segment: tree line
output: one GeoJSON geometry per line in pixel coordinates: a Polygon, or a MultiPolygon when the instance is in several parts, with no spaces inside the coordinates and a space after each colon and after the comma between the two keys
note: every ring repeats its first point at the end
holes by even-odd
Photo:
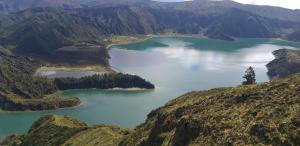
{"type": "Polygon", "coordinates": [[[134,87],[148,89],[154,89],[155,87],[154,85],[144,79],[140,77],[139,76],[126,74],[119,73],[117,74],[110,74],[98,75],[88,76],[80,78],[58,78],[54,79],[54,83],[59,90],[78,89],[82,89],[95,88],[99,89],[120,88],[132,88],[134,87]]]}

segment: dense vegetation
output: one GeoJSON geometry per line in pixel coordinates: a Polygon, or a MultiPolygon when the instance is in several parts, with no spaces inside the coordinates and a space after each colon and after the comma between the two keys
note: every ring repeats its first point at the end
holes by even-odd
{"type": "Polygon", "coordinates": [[[37,98],[41,98],[43,95],[52,93],[56,91],[55,87],[54,87],[53,83],[45,78],[36,77],[32,76],[39,65],[39,63],[29,58],[16,56],[5,53],[0,51],[0,92],[4,93],[7,92],[12,92],[19,96],[21,96],[28,99],[37,98]]]}
{"type": "Polygon", "coordinates": [[[282,49],[280,50],[274,51],[273,53],[275,57],[275,59],[268,64],[267,63],[268,72],[268,76],[271,78],[269,79],[274,79],[278,78],[287,77],[288,75],[300,72],[300,51],[298,50],[294,50],[282,49]]]}
{"type": "Polygon", "coordinates": [[[59,90],[76,89],[80,89],[95,88],[99,89],[120,88],[130,88],[135,87],[147,89],[153,89],[154,85],[138,76],[125,74],[117,73],[119,74],[112,74],[96,75],[84,77],[78,79],[74,78],[58,78],[54,80],[54,82],[56,86],[59,90]]]}
{"type": "Polygon", "coordinates": [[[120,88],[129,88],[133,87],[150,89],[154,88],[154,85],[137,76],[131,75],[119,74],[103,75],[97,75],[89,77],[85,77],[78,79],[72,78],[50,79],[39,77],[33,75],[35,71],[40,65],[40,63],[35,61],[30,58],[26,57],[22,57],[8,54],[0,51],[0,109],[5,110],[13,111],[34,110],[44,110],[75,106],[81,103],[80,102],[79,98],[74,97],[70,98],[62,98],[58,95],[52,94],[59,90],[75,89],[98,88],[102,89],[113,88],[117,87],[120,88]]]}
{"type": "Polygon", "coordinates": [[[48,96],[44,96],[50,94],[51,94],[57,91],[57,89],[52,81],[45,78],[37,77],[33,76],[36,69],[40,63],[26,57],[21,57],[8,54],[0,51],[0,109],[5,110],[13,111],[32,110],[44,110],[75,106],[79,104],[80,102],[79,98],[71,98],[63,99],[56,95],[48,96]]]}
{"type": "Polygon", "coordinates": [[[276,80],[269,83],[241,86],[230,88],[219,88],[206,91],[191,92],[186,94],[171,101],[164,106],[151,112],[148,116],[146,122],[136,127],[134,131],[130,132],[119,132],[123,130],[108,127],[102,130],[95,126],[88,127],[84,124],[73,119],[66,117],[47,116],[35,122],[27,134],[20,136],[13,136],[6,140],[7,144],[15,143],[17,145],[43,145],[47,146],[62,145],[78,145],[83,144],[98,145],[103,142],[114,142],[106,145],[136,146],[134,145],[147,146],[171,145],[175,146],[194,145],[300,145],[299,138],[300,140],[300,102],[299,98],[300,84],[300,75],[298,74],[284,79],[276,80]]]}

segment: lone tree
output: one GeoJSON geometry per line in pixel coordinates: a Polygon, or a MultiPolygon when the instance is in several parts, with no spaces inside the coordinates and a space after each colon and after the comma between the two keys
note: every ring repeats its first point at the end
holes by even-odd
{"type": "Polygon", "coordinates": [[[250,66],[245,72],[245,75],[242,77],[247,81],[243,81],[243,83],[241,84],[246,85],[255,84],[256,82],[256,80],[255,75],[256,77],[254,69],[250,66]]]}

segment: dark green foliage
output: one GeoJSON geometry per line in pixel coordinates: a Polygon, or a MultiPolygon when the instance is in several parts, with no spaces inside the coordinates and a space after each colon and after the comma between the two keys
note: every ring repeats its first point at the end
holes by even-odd
{"type": "Polygon", "coordinates": [[[76,89],[80,89],[95,88],[99,89],[120,88],[131,88],[135,87],[139,88],[152,89],[154,88],[154,85],[138,76],[125,74],[117,73],[119,74],[113,74],[95,75],[86,77],[78,78],[80,79],[72,78],[58,78],[54,80],[54,82],[56,86],[59,90],[76,89]]]}
{"type": "Polygon", "coordinates": [[[250,66],[245,72],[245,75],[242,77],[247,81],[242,81],[244,82],[241,84],[245,85],[249,85],[257,83],[256,82],[256,78],[255,75],[256,77],[254,69],[250,66]]]}
{"type": "Polygon", "coordinates": [[[0,19],[9,20],[11,22],[0,25],[0,44],[7,47],[11,47],[13,53],[24,56],[28,56],[51,63],[66,64],[78,64],[76,65],[97,64],[108,65],[108,61],[109,56],[104,44],[101,40],[101,30],[97,30],[91,21],[85,19],[78,15],[73,15],[73,11],[69,11],[65,10],[44,8],[45,9],[37,9],[20,12],[6,16],[0,16],[0,19]],[[64,49],[63,46],[74,46],[70,49],[64,49]]]}
{"type": "Polygon", "coordinates": [[[56,90],[55,85],[54,87],[53,82],[45,78],[37,77],[32,76],[39,65],[39,63],[35,61],[34,61],[29,58],[10,55],[7,54],[0,51],[0,91],[7,92],[12,92],[15,94],[24,98],[32,99],[33,98],[41,98],[46,94],[50,94],[55,92],[56,90]]]}
{"type": "Polygon", "coordinates": [[[57,89],[53,83],[53,81],[46,78],[33,76],[33,75],[38,66],[39,68],[39,63],[29,58],[10,55],[1,51],[0,52],[0,110],[14,111],[35,110],[44,110],[75,106],[81,103],[80,102],[79,98],[74,97],[72,98],[65,98],[63,99],[57,96],[53,96],[45,97],[45,95],[51,94],[57,91],[57,89]]]}

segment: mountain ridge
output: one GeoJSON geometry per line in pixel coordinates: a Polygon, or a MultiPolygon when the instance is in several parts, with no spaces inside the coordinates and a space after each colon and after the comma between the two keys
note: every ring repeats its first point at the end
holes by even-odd
{"type": "MultiPolygon", "coordinates": [[[[114,35],[140,35],[173,33],[178,34],[202,35],[217,39],[232,40],[239,37],[244,38],[263,38],[278,37],[283,38],[290,33],[291,29],[297,28],[300,23],[297,22],[263,17],[241,9],[235,8],[216,9],[210,10],[203,14],[186,9],[182,9],[178,7],[172,8],[167,7],[174,4],[163,5],[142,3],[129,5],[118,5],[103,7],[67,9],[55,8],[38,8],[26,10],[6,15],[0,15],[0,20],[5,20],[0,23],[0,45],[8,49],[17,54],[43,59],[48,57],[47,61],[51,62],[53,57],[59,58],[60,63],[71,62],[65,59],[69,57],[67,52],[62,52],[58,49],[67,46],[78,46],[78,44],[86,43],[88,45],[79,49],[81,54],[91,55],[85,50],[91,50],[90,45],[99,47],[92,52],[97,56],[91,58],[87,57],[81,58],[78,55],[77,59],[83,60],[87,60],[86,64],[92,64],[97,57],[102,59],[98,64],[108,65],[107,59],[109,58],[106,47],[108,44],[103,41],[108,37],[114,35]]],[[[79,52],[70,52],[75,54],[79,52]]]]}

